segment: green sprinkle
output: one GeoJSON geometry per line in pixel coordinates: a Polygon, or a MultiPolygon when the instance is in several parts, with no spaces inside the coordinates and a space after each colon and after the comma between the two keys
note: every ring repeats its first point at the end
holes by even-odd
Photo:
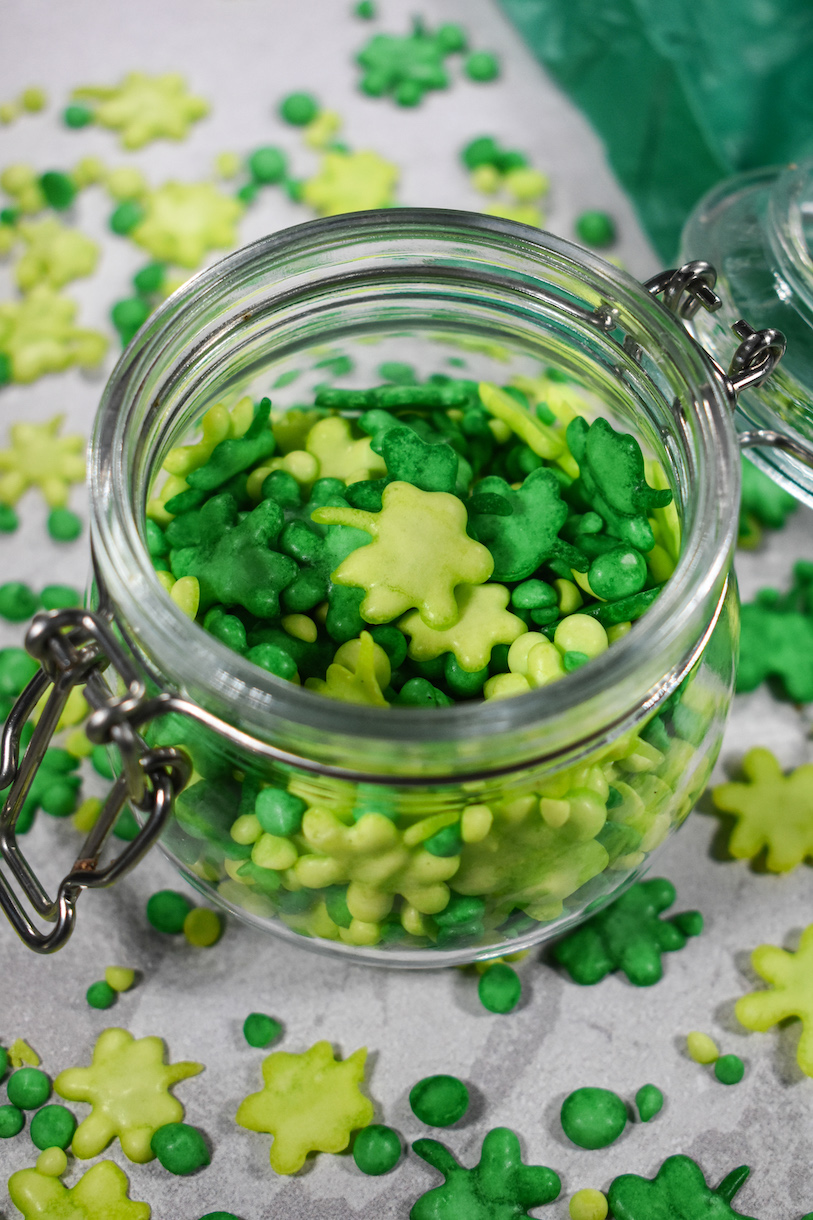
{"type": "Polygon", "coordinates": [[[417,379],[414,368],[410,365],[403,362],[392,361],[381,363],[377,371],[382,380],[400,385],[413,385],[417,383],[417,379]]]}
{"type": "Polygon", "coordinates": [[[69,176],[59,171],[48,171],[41,176],[39,180],[40,187],[49,205],[56,210],[61,211],[70,207],[74,200],[77,192],[75,185],[69,176]]]}
{"type": "Polygon", "coordinates": [[[470,80],[480,83],[490,82],[498,77],[500,72],[498,60],[493,54],[486,52],[475,52],[466,57],[463,70],[470,80]]]}
{"type": "Polygon", "coordinates": [[[0,1047],[0,1081],[4,1077],[8,1068],[8,1054],[5,1048],[0,1047]]]}
{"type": "Polygon", "coordinates": [[[281,1023],[264,1013],[253,1012],[245,1020],[243,1026],[243,1034],[247,1043],[251,1046],[257,1048],[265,1048],[281,1034],[282,1028],[281,1023]]]}
{"type": "Polygon", "coordinates": [[[320,108],[317,100],[313,95],[306,92],[294,92],[285,96],[280,103],[279,112],[283,120],[294,126],[303,127],[312,122],[318,115],[320,108]]]}
{"type": "Polygon", "coordinates": [[[371,20],[375,18],[376,14],[376,7],[372,0],[361,0],[354,6],[353,11],[354,15],[359,18],[365,20],[371,20]]]}
{"type": "Polygon", "coordinates": [[[364,1173],[371,1176],[379,1176],[392,1170],[401,1158],[402,1146],[399,1136],[392,1128],[379,1124],[372,1124],[358,1132],[353,1147],[353,1158],[358,1168],[364,1173]]]}
{"type": "Polygon", "coordinates": [[[738,1083],[743,1079],[745,1068],[743,1061],[736,1054],[728,1054],[717,1059],[714,1065],[715,1076],[720,1082],[726,1085],[733,1085],[738,1083]]]}
{"type": "Polygon", "coordinates": [[[158,293],[161,289],[166,276],[166,266],[160,262],[152,262],[140,269],[133,277],[132,282],[138,294],[147,295],[158,293]]]}
{"type": "Polygon", "coordinates": [[[91,984],[86,993],[86,999],[88,1004],[93,1008],[103,1010],[111,1007],[117,997],[116,991],[104,980],[100,980],[91,984]]]}
{"type": "Polygon", "coordinates": [[[49,536],[56,541],[67,542],[76,540],[80,536],[82,529],[82,523],[80,518],[70,510],[64,507],[53,508],[48,517],[47,528],[49,536]]]}
{"type": "Polygon", "coordinates": [[[586,1149],[598,1149],[608,1146],[622,1134],[627,1122],[626,1106],[620,1097],[606,1089],[586,1087],[572,1092],[565,1100],[561,1109],[560,1119],[564,1133],[574,1144],[586,1149]]]}
{"type": "Polygon", "coordinates": [[[459,854],[462,849],[462,841],[458,824],[453,824],[442,829],[425,841],[423,845],[426,850],[437,857],[450,857],[459,854]]]}
{"type": "Polygon", "coordinates": [[[153,1135],[149,1146],[163,1167],[175,1175],[187,1175],[210,1163],[210,1156],[205,1142],[199,1130],[184,1123],[171,1123],[160,1127],[153,1135]]]}
{"type": "Polygon", "coordinates": [[[31,1138],[36,1147],[42,1150],[53,1147],[67,1149],[71,1142],[77,1125],[76,1117],[65,1107],[59,1104],[53,1104],[44,1107],[37,1112],[32,1119],[30,1127],[31,1138]]]}
{"type": "Polygon", "coordinates": [[[153,928],[160,932],[171,934],[178,934],[182,932],[185,919],[193,905],[186,896],[178,892],[170,890],[162,890],[152,895],[146,905],[146,912],[147,920],[153,928]]]}
{"type": "Polygon", "coordinates": [[[126,200],[117,206],[110,217],[109,226],[114,233],[124,236],[128,234],[144,219],[145,211],[141,204],[134,200],[126,200]]]}
{"type": "Polygon", "coordinates": [[[117,301],[111,309],[111,319],[118,332],[124,345],[129,343],[148,317],[151,311],[150,304],[138,296],[117,301]]]}
{"type": "Polygon", "coordinates": [[[410,1090],[409,1099],[410,1105],[416,1117],[428,1125],[439,1127],[447,1127],[458,1121],[465,1114],[469,1104],[469,1094],[466,1085],[459,1079],[450,1075],[435,1075],[421,1080],[410,1090]]]}
{"type": "Polygon", "coordinates": [[[12,1138],[21,1131],[25,1123],[25,1117],[23,1111],[15,1105],[7,1104],[0,1106],[0,1139],[12,1138]]]}
{"type": "MultiPolygon", "coordinates": [[[[11,506],[0,503],[0,533],[10,533],[16,531],[19,526],[19,519],[17,513],[11,506]]],[[[0,370],[0,384],[2,384],[2,376],[0,370]]],[[[0,362],[4,358],[0,355],[0,362]]]]}
{"type": "Polygon", "coordinates": [[[517,1005],[521,997],[522,986],[518,974],[506,963],[497,963],[487,969],[480,979],[478,987],[478,995],[481,1003],[488,1011],[498,1014],[510,1013],[517,1005]]]}
{"type": "Polygon", "coordinates": [[[93,111],[85,106],[74,104],[70,104],[63,112],[62,118],[66,126],[73,129],[80,129],[92,123],[94,118],[93,111]]]}
{"type": "Polygon", "coordinates": [[[603,211],[593,210],[582,213],[576,220],[576,233],[580,241],[586,245],[597,248],[607,247],[613,243],[616,236],[614,223],[610,216],[603,211]]]}
{"type": "Polygon", "coordinates": [[[304,813],[307,808],[306,802],[293,794],[277,788],[265,788],[258,794],[255,804],[255,813],[264,831],[282,837],[286,837],[299,832],[304,813]]]}
{"type": "Polygon", "coordinates": [[[258,149],[249,157],[248,164],[249,170],[255,183],[266,185],[279,183],[284,177],[286,170],[286,160],[285,155],[280,149],[269,146],[258,149]]]}
{"type": "Polygon", "coordinates": [[[69,586],[61,585],[49,585],[42,590],[40,601],[43,608],[47,610],[53,610],[80,606],[82,602],[82,596],[77,590],[69,586]]]}
{"type": "Polygon", "coordinates": [[[37,1109],[47,1101],[51,1091],[51,1083],[47,1075],[42,1071],[33,1067],[24,1067],[12,1073],[7,1083],[7,1093],[9,1102],[23,1110],[37,1109]]]}
{"type": "Polygon", "coordinates": [[[21,582],[8,582],[0,586],[0,617],[12,622],[21,622],[30,618],[36,610],[38,605],[38,598],[28,586],[21,582]]]}
{"type": "Polygon", "coordinates": [[[654,1084],[646,1084],[639,1089],[635,1097],[635,1102],[642,1122],[648,1122],[660,1112],[664,1103],[663,1093],[654,1084]]]}
{"type": "Polygon", "coordinates": [[[115,823],[112,832],[115,837],[123,841],[129,842],[134,840],[140,832],[140,828],[131,809],[125,808],[121,813],[115,823]]]}
{"type": "Polygon", "coordinates": [[[11,380],[12,374],[12,369],[9,357],[4,353],[0,353],[0,385],[8,384],[11,380]]]}

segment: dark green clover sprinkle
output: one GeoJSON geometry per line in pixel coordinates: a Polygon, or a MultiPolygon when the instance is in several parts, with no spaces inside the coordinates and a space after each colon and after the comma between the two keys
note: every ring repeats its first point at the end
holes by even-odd
{"type": "Polygon", "coordinates": [[[165,265],[160,262],[154,262],[146,265],[134,274],[132,282],[138,294],[149,295],[159,292],[164,282],[166,271],[165,265]]]}
{"type": "Polygon", "coordinates": [[[274,835],[285,837],[298,832],[307,806],[305,801],[291,793],[275,788],[265,788],[258,794],[255,804],[255,813],[263,830],[274,835]]]}
{"type": "Polygon", "coordinates": [[[54,610],[75,607],[81,605],[82,598],[80,593],[72,587],[63,585],[49,585],[44,588],[40,596],[40,601],[43,608],[47,610],[54,610]]]}
{"type": "Polygon", "coordinates": [[[395,361],[381,363],[377,371],[382,380],[401,385],[411,385],[416,384],[417,380],[414,368],[407,363],[395,361]]]}
{"type": "Polygon", "coordinates": [[[263,1013],[253,1012],[245,1020],[243,1026],[243,1034],[247,1043],[251,1046],[257,1048],[264,1048],[280,1035],[282,1028],[281,1023],[263,1013]]]}
{"type": "Polygon", "coordinates": [[[43,193],[49,205],[56,210],[65,210],[72,204],[77,192],[75,185],[69,176],[59,171],[49,171],[40,176],[39,183],[43,193]]]}
{"type": "Polygon", "coordinates": [[[455,23],[446,23],[437,28],[434,36],[437,43],[442,49],[445,55],[466,50],[467,40],[465,32],[461,26],[455,23]]]}
{"type": "Polygon", "coordinates": [[[716,1078],[723,1084],[732,1085],[739,1083],[744,1076],[745,1066],[742,1060],[737,1055],[729,1054],[720,1057],[715,1061],[714,1070],[716,1078]]]}
{"type": "Polygon", "coordinates": [[[143,206],[135,200],[125,200],[113,212],[109,221],[109,226],[114,233],[124,236],[131,232],[143,219],[145,214],[143,206]]]}
{"type": "Polygon", "coordinates": [[[488,1011],[498,1014],[505,1014],[511,1012],[519,1002],[522,988],[519,976],[510,966],[504,963],[496,963],[481,976],[478,987],[478,995],[481,1003],[488,1011]]]}
{"type": "Polygon", "coordinates": [[[192,904],[186,896],[178,892],[170,890],[162,890],[152,895],[146,905],[146,916],[151,926],[158,931],[170,934],[180,934],[183,930],[183,925],[187,915],[192,908],[192,904]]]}
{"type": "Polygon", "coordinates": [[[10,1138],[16,1136],[23,1128],[25,1121],[25,1117],[22,1110],[17,1106],[9,1104],[0,1105],[0,1139],[10,1138]]]}
{"type": "Polygon", "coordinates": [[[23,1110],[37,1109],[47,1101],[51,1091],[51,1083],[47,1075],[39,1069],[31,1067],[25,1067],[13,1072],[7,1083],[7,1093],[9,1102],[23,1110]]]}
{"type": "Polygon", "coordinates": [[[590,210],[581,214],[576,221],[576,233],[580,241],[589,246],[600,248],[611,245],[615,239],[615,228],[613,220],[604,211],[590,210]]]}
{"type": "MultiPolygon", "coordinates": [[[[19,526],[19,519],[15,510],[9,505],[0,503],[0,533],[10,533],[16,531],[19,526]]],[[[0,368],[0,384],[3,384],[2,371],[0,368]]],[[[5,357],[0,354],[0,365],[5,357]]]]}
{"type": "Polygon", "coordinates": [[[663,1093],[654,1084],[646,1084],[639,1089],[635,1097],[635,1102],[642,1122],[648,1122],[660,1112],[664,1103],[663,1093]]]}
{"type": "Polygon", "coordinates": [[[159,1128],[152,1137],[150,1147],[164,1168],[175,1175],[187,1175],[210,1163],[210,1156],[203,1137],[198,1130],[184,1123],[170,1123],[159,1128]]]}
{"type": "Polygon", "coordinates": [[[319,103],[313,95],[306,92],[294,92],[285,96],[280,103],[279,110],[280,115],[285,121],[294,126],[306,126],[316,118],[319,112],[319,103]]]}
{"type": "Polygon", "coordinates": [[[19,622],[29,619],[37,609],[38,603],[38,598],[28,586],[21,582],[8,582],[0,586],[0,617],[13,622],[19,622]]]}
{"type": "Polygon", "coordinates": [[[84,106],[77,104],[70,104],[63,112],[63,120],[66,126],[75,129],[80,129],[92,123],[94,118],[92,110],[84,106]]]}
{"type": "Polygon", "coordinates": [[[53,1147],[67,1149],[71,1142],[77,1125],[76,1117],[63,1105],[53,1104],[44,1107],[37,1112],[32,1119],[30,1127],[31,1138],[36,1147],[42,1150],[53,1147]]]}
{"type": "Polygon", "coordinates": [[[118,996],[116,992],[104,979],[94,983],[87,989],[86,996],[87,1003],[93,1008],[103,1010],[112,1006],[118,996]]]}
{"type": "Polygon", "coordinates": [[[493,81],[499,74],[499,63],[495,56],[487,52],[475,52],[467,56],[464,65],[465,73],[471,80],[479,83],[493,81]]]}
{"type": "Polygon", "coordinates": [[[574,1144],[586,1149],[598,1149],[608,1146],[622,1134],[627,1122],[626,1106],[620,1097],[608,1090],[600,1088],[585,1087],[572,1092],[563,1103],[560,1116],[564,1133],[574,1144]]]}
{"type": "Polygon", "coordinates": [[[62,507],[52,509],[48,517],[47,528],[49,536],[56,541],[73,541],[80,536],[82,529],[81,519],[69,509],[62,507]]]}
{"type": "Polygon", "coordinates": [[[357,1166],[363,1173],[373,1176],[379,1176],[393,1169],[401,1157],[402,1149],[400,1138],[392,1128],[379,1124],[371,1124],[358,1132],[353,1147],[353,1157],[357,1166]]]}
{"type": "Polygon", "coordinates": [[[468,1089],[462,1081],[450,1075],[436,1075],[420,1080],[410,1091],[409,1100],[412,1110],[421,1121],[431,1126],[446,1127],[458,1121],[466,1112],[469,1102],[468,1089]]]}
{"type": "Polygon", "coordinates": [[[254,182],[265,185],[278,183],[285,177],[286,165],[285,155],[280,149],[271,146],[258,149],[249,157],[248,166],[254,182]]]}

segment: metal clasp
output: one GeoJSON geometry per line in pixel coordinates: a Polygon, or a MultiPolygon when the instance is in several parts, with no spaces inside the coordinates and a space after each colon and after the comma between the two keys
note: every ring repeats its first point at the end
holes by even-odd
{"type": "Polygon", "coordinates": [[[23,941],[36,952],[51,953],[65,944],[75,925],[75,904],[82,890],[109,886],[139,861],[159,837],[171,812],[174,797],[188,779],[192,769],[183,751],[173,748],[150,749],[132,725],[151,718],[141,712],[145,704],[154,707],[155,701],[147,697],[145,684],[104,617],[81,609],[38,613],[28,631],[24,645],[42,667],[20,695],[5,724],[0,741],[0,790],[8,788],[0,816],[0,859],[7,872],[0,871],[0,906],[23,941]],[[52,898],[35,875],[21,849],[14,827],[72,688],[84,683],[84,696],[93,710],[86,729],[92,741],[118,745],[123,768],[69,872],[64,876],[52,898]],[[118,815],[127,800],[144,816],[139,834],[112,860],[101,865],[100,856],[118,815]],[[23,758],[18,757],[23,726],[50,686],[50,692],[23,758]],[[53,926],[43,932],[35,923],[8,878],[13,878],[32,913],[53,926]],[[115,696],[103,673],[110,667],[124,687],[125,694],[115,696]]]}

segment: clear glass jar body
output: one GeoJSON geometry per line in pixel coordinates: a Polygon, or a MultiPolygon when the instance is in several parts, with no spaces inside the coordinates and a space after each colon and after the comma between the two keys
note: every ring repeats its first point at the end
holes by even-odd
{"type": "MultiPolygon", "coordinates": [[[[728,179],[702,198],[687,222],[682,238],[681,261],[700,259],[710,262],[719,273],[715,287],[723,306],[714,314],[701,310],[694,317],[691,328],[701,343],[725,368],[731,356],[731,325],[744,316],[755,329],[778,328],[787,338],[787,350],[779,367],[767,382],[738,396],[737,425],[740,430],[772,429],[800,441],[813,442],[813,168],[813,161],[799,166],[764,168],[728,179]]],[[[788,490],[813,507],[813,468],[776,447],[749,451],[748,457],[788,490]]]]}
{"type": "MultiPolygon", "coordinates": [[[[735,589],[729,575],[739,489],[738,453],[723,386],[713,365],[669,313],[634,280],[566,242],[500,220],[449,212],[389,211],[316,222],[258,242],[196,278],[152,317],[115,370],[96,419],[91,464],[93,539],[99,579],[122,635],[159,689],[175,690],[211,719],[208,727],[175,715],[155,722],[149,740],[186,747],[198,773],[181,797],[163,846],[195,885],[246,920],[314,947],[385,965],[441,966],[495,955],[543,940],[606,902],[645,868],[650,854],[685,817],[703,789],[718,751],[733,687],[738,621],[735,589]],[[602,656],[554,685],[513,699],[430,710],[361,707],[328,700],[256,668],[181,614],[155,577],[144,541],[144,508],[156,473],[170,448],[187,436],[210,405],[248,392],[257,398],[284,375],[311,366],[302,380],[319,381],[319,364],[340,354],[353,357],[352,385],[372,385],[381,361],[403,360],[425,375],[465,359],[467,377],[498,380],[555,367],[580,384],[610,421],[634,433],[668,473],[681,523],[683,549],[675,572],[651,610],[602,656]],[[297,797],[306,810],[299,829],[264,847],[234,840],[231,826],[267,784],[297,797]],[[437,857],[421,846],[436,829],[458,822],[464,845],[455,857],[437,857]]],[[[276,406],[294,405],[299,382],[271,393],[276,406]]]]}

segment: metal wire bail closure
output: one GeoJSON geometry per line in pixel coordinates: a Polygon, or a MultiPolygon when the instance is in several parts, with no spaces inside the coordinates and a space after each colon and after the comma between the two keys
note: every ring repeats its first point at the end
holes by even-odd
{"type": "Polygon", "coordinates": [[[83,889],[107,887],[132,868],[155,843],[169,817],[175,794],[184,786],[192,770],[184,752],[173,748],[150,749],[129,721],[147,696],[145,686],[104,618],[87,610],[40,612],[31,623],[24,645],[42,667],[20,695],[5,724],[0,741],[0,791],[8,788],[0,817],[0,906],[23,941],[36,952],[51,953],[64,945],[74,930],[76,900],[83,889]],[[88,734],[94,742],[118,746],[123,766],[70,871],[61,880],[55,898],[49,895],[36,877],[20,847],[16,833],[17,820],[72,688],[83,683],[86,700],[94,711],[103,710],[102,718],[88,720],[88,734]],[[113,859],[101,865],[102,850],[119,814],[127,800],[144,816],[138,835],[113,859]],[[22,729],[45,695],[47,699],[23,758],[19,758],[22,729]],[[125,688],[124,695],[115,695],[102,672],[110,668],[125,688]],[[52,927],[41,930],[31,916],[37,916],[52,927]]]}

